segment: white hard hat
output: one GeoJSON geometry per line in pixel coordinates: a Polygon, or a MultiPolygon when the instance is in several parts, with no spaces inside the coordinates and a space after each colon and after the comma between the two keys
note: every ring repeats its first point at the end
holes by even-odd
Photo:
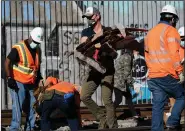
{"type": "Polygon", "coordinates": [[[178,31],[178,33],[181,35],[179,36],[184,36],[184,27],[180,27],[178,31]]]}
{"type": "Polygon", "coordinates": [[[30,33],[31,38],[32,36],[33,41],[40,43],[44,42],[43,41],[43,29],[39,27],[34,28],[30,33]]]}
{"type": "Polygon", "coordinates": [[[171,5],[165,5],[162,9],[161,14],[164,13],[170,13],[176,15],[178,17],[177,11],[175,7],[171,5]]]}
{"type": "Polygon", "coordinates": [[[90,17],[94,14],[100,14],[99,10],[97,8],[93,7],[89,7],[85,10],[87,11],[82,15],[82,18],[89,17],[90,17]]]}

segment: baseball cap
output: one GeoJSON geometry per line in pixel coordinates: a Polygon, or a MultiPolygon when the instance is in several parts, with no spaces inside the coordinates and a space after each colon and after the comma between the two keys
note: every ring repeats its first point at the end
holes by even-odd
{"type": "Polygon", "coordinates": [[[97,8],[93,7],[89,7],[85,10],[87,11],[82,15],[82,18],[86,17],[90,17],[95,14],[100,14],[99,10],[97,8]]]}

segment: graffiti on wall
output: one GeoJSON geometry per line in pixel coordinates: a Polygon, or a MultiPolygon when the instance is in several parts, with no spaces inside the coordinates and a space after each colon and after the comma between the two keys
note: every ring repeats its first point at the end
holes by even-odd
{"type": "Polygon", "coordinates": [[[61,34],[62,42],[61,40],[62,46],[61,44],[63,50],[59,52],[60,56],[58,57],[62,58],[59,63],[59,73],[63,78],[64,80],[71,81],[78,81],[73,79],[75,79],[79,78],[79,64],[72,53],[77,45],[79,44],[80,37],[81,31],[82,29],[77,28],[73,28],[65,27],[67,28],[62,27],[64,28],[61,30],[61,34]]]}

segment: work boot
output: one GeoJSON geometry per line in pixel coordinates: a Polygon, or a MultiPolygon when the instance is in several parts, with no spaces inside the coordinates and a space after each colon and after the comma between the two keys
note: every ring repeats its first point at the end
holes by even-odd
{"type": "Polygon", "coordinates": [[[167,126],[167,129],[164,131],[182,131],[182,128],[179,126],[167,126]]]}

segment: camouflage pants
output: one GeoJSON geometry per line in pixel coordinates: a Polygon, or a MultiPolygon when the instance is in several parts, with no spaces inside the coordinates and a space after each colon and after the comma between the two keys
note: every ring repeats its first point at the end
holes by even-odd
{"type": "Polygon", "coordinates": [[[127,87],[126,85],[127,83],[131,85],[132,85],[133,79],[131,75],[132,69],[132,57],[129,53],[125,53],[123,54],[116,60],[115,61],[115,67],[114,82],[114,87],[120,90],[125,92],[127,91],[126,87],[127,87]]]}
{"type": "Polygon", "coordinates": [[[96,118],[100,120],[99,130],[100,129],[106,128],[107,124],[109,127],[110,128],[118,128],[117,120],[116,118],[114,105],[112,100],[113,88],[113,77],[112,75],[110,76],[106,76],[100,80],[102,81],[98,84],[94,81],[93,80],[85,82],[82,87],[81,95],[81,99],[82,101],[88,108],[96,118]],[[103,109],[98,106],[91,98],[93,94],[97,88],[99,84],[101,84],[102,90],[102,97],[106,110],[106,115],[103,110],[103,109]]]}

